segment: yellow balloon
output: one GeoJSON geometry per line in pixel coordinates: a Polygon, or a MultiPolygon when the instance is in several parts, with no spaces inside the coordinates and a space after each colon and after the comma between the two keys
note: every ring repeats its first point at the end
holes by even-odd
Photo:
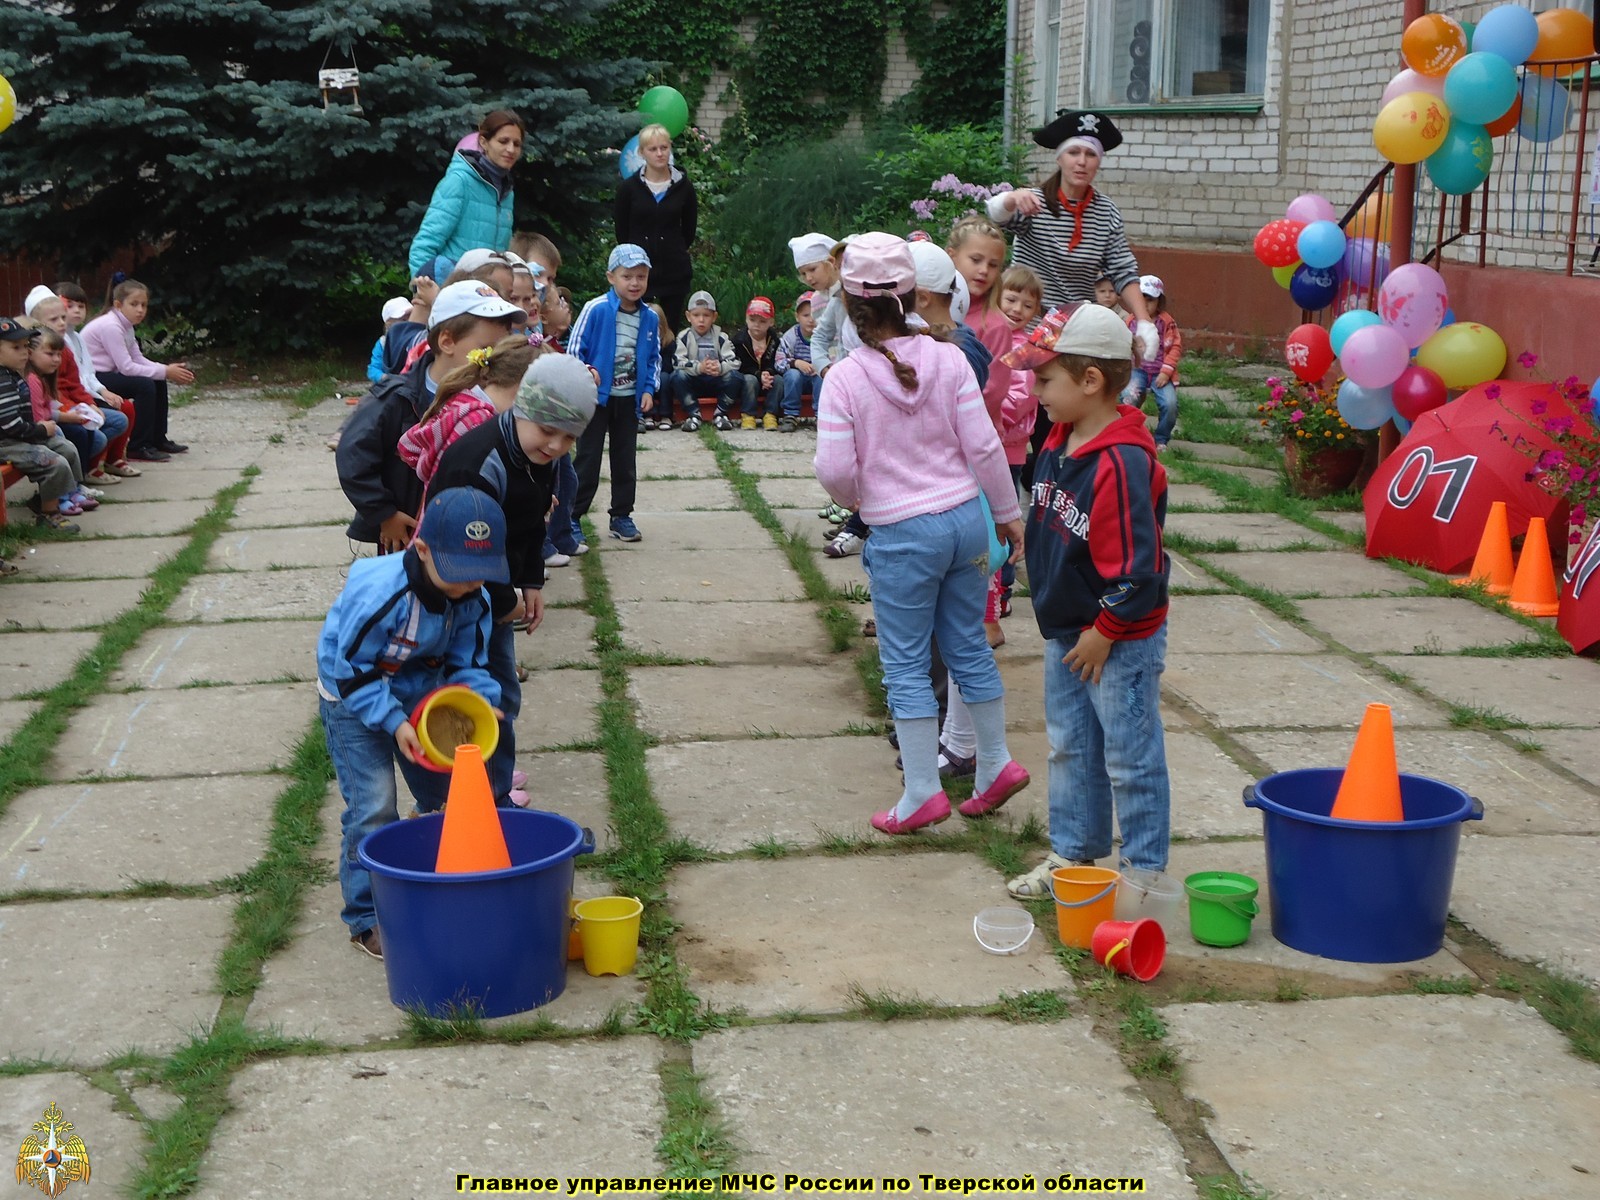
{"type": "Polygon", "coordinates": [[[1430,337],[1416,353],[1416,364],[1437,373],[1448,388],[1457,389],[1472,387],[1497,378],[1505,367],[1508,354],[1506,344],[1495,331],[1481,324],[1469,322],[1447,325],[1430,337]]]}
{"type": "Polygon", "coordinates": [[[1424,92],[1410,92],[1394,98],[1380,111],[1373,128],[1374,145],[1384,158],[1398,164],[1417,163],[1428,157],[1439,147],[1448,131],[1450,123],[1449,109],[1440,97],[1424,92]]]}
{"type": "Polygon", "coordinates": [[[6,130],[13,123],[16,112],[16,96],[11,84],[4,76],[0,76],[0,132],[6,130]]]}
{"type": "Polygon", "coordinates": [[[1369,197],[1355,217],[1350,228],[1346,231],[1348,237],[1386,242],[1390,241],[1391,217],[1394,202],[1392,197],[1378,193],[1369,197]]]}
{"type": "Polygon", "coordinates": [[[1294,273],[1302,264],[1298,261],[1279,267],[1272,268],[1273,277],[1280,287],[1286,289],[1290,287],[1294,273]]]}

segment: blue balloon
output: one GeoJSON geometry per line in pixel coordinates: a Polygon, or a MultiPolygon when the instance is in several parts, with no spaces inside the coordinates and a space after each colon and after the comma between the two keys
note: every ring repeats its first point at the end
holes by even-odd
{"type": "Polygon", "coordinates": [[[1549,143],[1562,136],[1565,131],[1570,103],[1569,93],[1557,80],[1533,73],[1524,74],[1521,85],[1522,107],[1517,128],[1519,135],[1525,139],[1537,143],[1549,143]]]}
{"type": "Polygon", "coordinates": [[[1463,195],[1481,186],[1488,177],[1493,161],[1492,140],[1483,126],[1453,119],[1437,150],[1426,159],[1426,172],[1439,191],[1452,195],[1463,195]]]}
{"type": "Polygon", "coordinates": [[[1457,318],[1452,308],[1447,308],[1441,321],[1441,328],[1454,324],[1457,318]]]}
{"type": "Polygon", "coordinates": [[[1313,268],[1333,268],[1344,256],[1346,245],[1346,237],[1338,225],[1331,221],[1323,220],[1310,223],[1300,233],[1297,240],[1297,249],[1302,262],[1313,268]]]}
{"type": "Polygon", "coordinates": [[[619,159],[619,171],[623,179],[629,179],[642,170],[645,164],[639,148],[639,142],[638,135],[633,135],[622,149],[619,159]]]}
{"type": "Polygon", "coordinates": [[[1600,377],[1598,377],[1591,389],[1590,395],[1592,399],[1600,401],[1600,377]]]}
{"type": "Polygon", "coordinates": [[[1289,290],[1293,301],[1307,311],[1317,311],[1331,304],[1338,290],[1339,282],[1337,274],[1330,268],[1315,268],[1303,263],[1292,275],[1289,290]]]}
{"type": "Polygon", "coordinates": [[[1332,324],[1329,332],[1332,349],[1336,355],[1342,353],[1345,343],[1352,334],[1361,328],[1382,323],[1381,319],[1377,313],[1364,309],[1355,309],[1340,315],[1332,324]]]}
{"type": "Polygon", "coordinates": [[[1482,52],[1498,56],[1514,67],[1524,63],[1537,45],[1539,34],[1537,19],[1532,12],[1520,5],[1506,4],[1491,10],[1478,23],[1472,35],[1470,46],[1474,53],[1482,52]]]}
{"type": "Polygon", "coordinates": [[[1518,81],[1515,68],[1503,58],[1486,52],[1468,54],[1453,65],[1445,78],[1443,96],[1451,111],[1452,123],[1459,121],[1475,125],[1485,125],[1505,115],[1515,102],[1518,92],[1518,81]]]}
{"type": "Polygon", "coordinates": [[[1376,429],[1396,416],[1392,400],[1392,387],[1368,389],[1356,384],[1347,378],[1341,383],[1337,398],[1337,407],[1344,420],[1354,428],[1362,430],[1376,429]]]}
{"type": "Polygon", "coordinates": [[[1346,277],[1359,289],[1374,289],[1383,283],[1390,271],[1390,251],[1387,244],[1380,244],[1369,238],[1354,238],[1349,240],[1343,260],[1346,277]]]}

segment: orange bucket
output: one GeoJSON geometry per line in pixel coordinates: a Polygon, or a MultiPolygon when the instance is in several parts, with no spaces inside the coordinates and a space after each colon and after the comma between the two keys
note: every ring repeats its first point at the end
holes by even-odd
{"type": "Polygon", "coordinates": [[[1101,922],[1113,919],[1120,876],[1117,871],[1101,867],[1073,866],[1054,869],[1051,874],[1052,893],[1055,898],[1059,938],[1063,944],[1087,950],[1092,948],[1094,930],[1101,922]]]}

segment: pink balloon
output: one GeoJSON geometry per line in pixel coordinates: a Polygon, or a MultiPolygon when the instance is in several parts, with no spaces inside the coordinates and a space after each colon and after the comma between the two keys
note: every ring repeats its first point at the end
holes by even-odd
{"type": "Polygon", "coordinates": [[[1409,363],[1410,349],[1400,333],[1386,325],[1371,325],[1358,330],[1347,339],[1340,357],[1340,364],[1348,378],[1363,388],[1387,388],[1399,378],[1409,363]]]}
{"type": "Polygon", "coordinates": [[[1444,75],[1431,76],[1423,75],[1407,67],[1394,76],[1383,92],[1380,108],[1398,96],[1408,93],[1422,91],[1442,98],[1444,87],[1444,75]]]}
{"type": "Polygon", "coordinates": [[[1377,310],[1383,321],[1401,335],[1408,347],[1419,347],[1440,328],[1448,303],[1445,282],[1437,271],[1423,264],[1411,263],[1398,267],[1387,276],[1380,287],[1377,310]]]}
{"type": "Polygon", "coordinates": [[[1308,193],[1298,197],[1288,205],[1286,215],[1287,219],[1308,224],[1318,221],[1337,221],[1338,215],[1332,204],[1322,196],[1308,193]]]}

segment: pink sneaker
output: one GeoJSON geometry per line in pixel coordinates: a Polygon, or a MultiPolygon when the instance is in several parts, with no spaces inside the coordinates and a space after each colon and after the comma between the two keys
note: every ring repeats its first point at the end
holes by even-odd
{"type": "Polygon", "coordinates": [[[922,828],[939,824],[951,816],[951,807],[945,793],[941,791],[928,799],[903,823],[896,818],[894,809],[874,814],[870,820],[871,825],[881,832],[892,835],[908,834],[922,828]]]}
{"type": "Polygon", "coordinates": [[[519,788],[513,788],[508,794],[508,798],[511,804],[520,808],[527,808],[531,802],[531,800],[527,792],[519,788]]]}
{"type": "Polygon", "coordinates": [[[982,817],[998,809],[1030,783],[1030,776],[1020,764],[1013,760],[1007,763],[990,787],[960,804],[958,810],[963,816],[971,818],[982,817]]]}
{"type": "Polygon", "coordinates": [[[511,779],[511,785],[513,789],[524,789],[528,778],[525,772],[518,769],[514,769],[511,779]]]}

